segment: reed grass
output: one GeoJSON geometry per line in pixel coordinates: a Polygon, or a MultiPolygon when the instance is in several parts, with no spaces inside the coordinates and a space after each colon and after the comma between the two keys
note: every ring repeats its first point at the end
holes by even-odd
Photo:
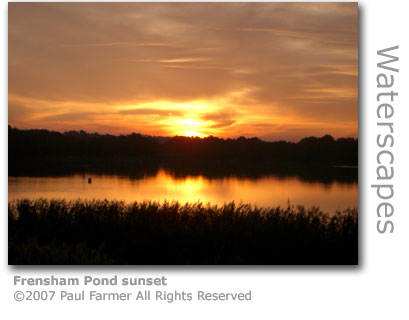
{"type": "Polygon", "coordinates": [[[322,212],[318,207],[306,208],[302,206],[294,206],[269,208],[259,207],[249,204],[228,203],[221,206],[200,203],[158,202],[141,202],[127,203],[120,201],[96,200],[89,201],[56,199],[52,200],[38,199],[32,200],[22,199],[8,203],[9,241],[9,264],[79,264],[186,265],[225,265],[326,264],[358,264],[358,209],[347,209],[332,215],[322,212]]]}

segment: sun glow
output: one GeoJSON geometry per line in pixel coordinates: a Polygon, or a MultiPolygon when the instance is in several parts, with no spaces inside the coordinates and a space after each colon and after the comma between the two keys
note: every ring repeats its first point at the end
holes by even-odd
{"type": "Polygon", "coordinates": [[[184,136],[193,137],[197,136],[198,137],[202,137],[207,136],[199,131],[204,128],[205,128],[205,124],[202,122],[195,119],[181,119],[180,121],[179,119],[177,126],[176,125],[177,130],[177,134],[180,135],[184,136]]]}
{"type": "Polygon", "coordinates": [[[179,120],[180,124],[191,127],[196,127],[200,126],[201,123],[198,121],[194,119],[181,119],[183,120],[179,120]]]}
{"type": "Polygon", "coordinates": [[[188,131],[184,131],[186,132],[182,135],[184,136],[191,137],[201,137],[205,135],[201,135],[203,134],[196,132],[198,131],[189,130],[188,131]]]}

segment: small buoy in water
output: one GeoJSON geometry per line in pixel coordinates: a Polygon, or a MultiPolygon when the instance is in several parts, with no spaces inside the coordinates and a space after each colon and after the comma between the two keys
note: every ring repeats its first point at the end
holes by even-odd
{"type": "Polygon", "coordinates": [[[92,178],[90,176],[88,179],[88,184],[91,184],[92,182],[92,178]]]}

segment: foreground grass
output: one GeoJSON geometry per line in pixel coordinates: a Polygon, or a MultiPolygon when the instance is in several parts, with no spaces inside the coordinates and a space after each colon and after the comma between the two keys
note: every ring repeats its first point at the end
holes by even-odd
{"type": "Polygon", "coordinates": [[[9,203],[9,264],[171,264],[358,264],[358,214],[356,209],[339,212],[332,217],[316,208],[307,209],[301,206],[284,208],[259,208],[251,205],[230,203],[222,206],[205,205],[201,203],[183,205],[177,202],[159,204],[155,202],[136,202],[129,204],[117,201],[84,201],[46,200],[42,199],[32,200],[23,199],[9,203]]]}

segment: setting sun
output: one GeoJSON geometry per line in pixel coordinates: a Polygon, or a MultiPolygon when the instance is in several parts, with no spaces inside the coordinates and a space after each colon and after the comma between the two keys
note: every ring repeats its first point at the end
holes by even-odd
{"type": "MultiPolygon", "coordinates": [[[[358,3],[201,2],[189,3],[104,3],[34,3],[10,2],[8,6],[8,153],[8,265],[255,265],[358,265],[358,3]]],[[[161,292],[166,301],[186,300],[185,294],[161,292]]],[[[240,293],[219,293],[234,298],[213,300],[235,300],[240,293]]],[[[203,292],[213,297],[220,294],[203,292]]]]}
{"type": "Polygon", "coordinates": [[[207,136],[198,130],[206,128],[205,123],[202,122],[195,119],[182,119],[178,121],[178,122],[175,126],[176,134],[179,135],[191,137],[202,137],[207,136]]]}
{"type": "Polygon", "coordinates": [[[184,136],[193,137],[202,137],[203,135],[195,131],[189,130],[190,131],[185,131],[184,135],[183,133],[184,136]]]}
{"type": "MultiPolygon", "coordinates": [[[[335,137],[357,136],[358,102],[358,41],[356,4],[333,4],[330,12],[339,23],[318,14],[315,5],[299,4],[293,6],[277,3],[249,5],[245,4],[152,4],[148,3],[124,4],[13,4],[9,8],[9,76],[8,81],[9,125],[23,129],[42,128],[63,132],[82,129],[86,131],[117,135],[135,133],[167,137],[181,135],[202,137],[211,135],[223,138],[256,137],[268,141],[286,140],[297,141],[306,136],[319,136],[330,134],[335,137]],[[204,12],[218,12],[217,16],[212,16],[211,24],[203,23],[204,12]],[[281,16],[292,16],[293,26],[281,20],[281,16]],[[236,19],[248,11],[251,20],[236,19]],[[313,25],[306,23],[303,17],[315,21],[313,25]],[[84,25],[96,25],[84,30],[84,25]],[[49,26],[53,26],[53,32],[49,32],[49,26]]],[[[324,13],[327,5],[321,5],[324,13]]]]}

